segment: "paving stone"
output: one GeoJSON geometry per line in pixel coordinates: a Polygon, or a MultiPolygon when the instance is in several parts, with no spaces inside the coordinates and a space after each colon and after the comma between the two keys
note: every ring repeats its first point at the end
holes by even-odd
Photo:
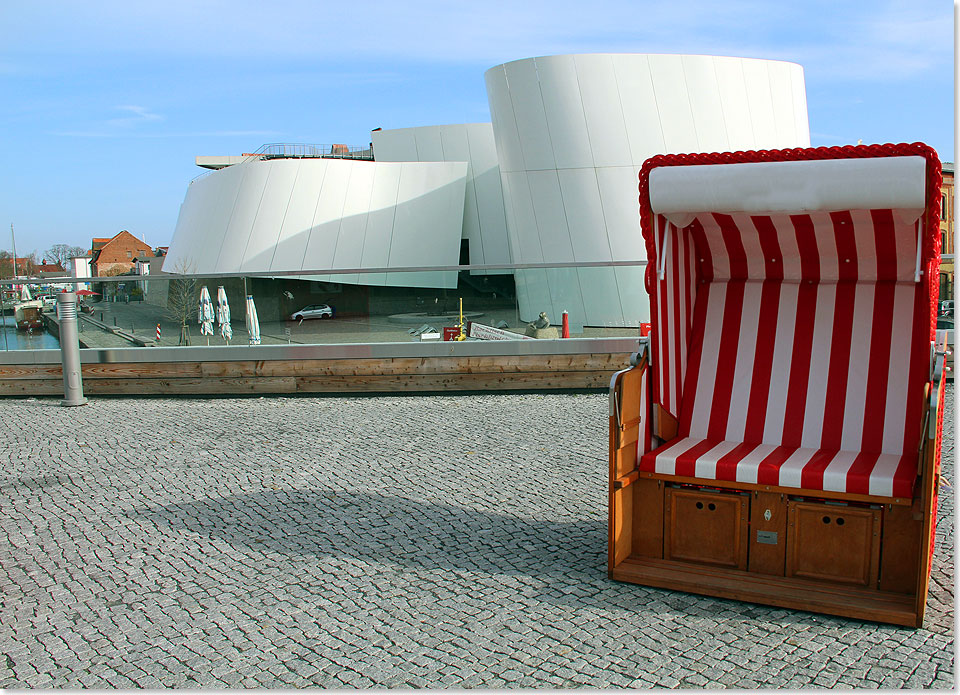
{"type": "MultiPolygon", "coordinates": [[[[0,592],[0,688],[442,688],[954,688],[953,495],[942,491],[926,626],[910,630],[611,582],[606,577],[607,398],[603,393],[352,397],[92,399],[83,409],[61,409],[56,399],[0,399],[0,592]]],[[[953,482],[953,398],[949,387],[942,476],[953,482]]]]}

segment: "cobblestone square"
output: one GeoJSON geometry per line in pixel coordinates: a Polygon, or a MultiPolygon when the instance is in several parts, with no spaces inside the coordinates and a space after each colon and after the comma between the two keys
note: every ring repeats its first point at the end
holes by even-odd
{"type": "Polygon", "coordinates": [[[935,560],[924,628],[913,630],[611,582],[606,575],[607,399],[604,393],[570,394],[234,398],[93,398],[85,408],[63,408],[57,399],[0,399],[4,438],[0,446],[0,688],[435,687],[954,688],[954,494],[953,389],[949,388],[935,560]]]}

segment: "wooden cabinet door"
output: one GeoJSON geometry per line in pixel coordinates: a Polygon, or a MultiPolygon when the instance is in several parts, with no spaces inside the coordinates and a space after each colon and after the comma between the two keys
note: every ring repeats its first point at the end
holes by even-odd
{"type": "Polygon", "coordinates": [[[692,489],[668,488],[666,492],[664,523],[664,559],[736,568],[742,570],[747,568],[748,525],[749,497],[745,494],[712,492],[692,489]]]}
{"type": "Polygon", "coordinates": [[[876,588],[878,578],[881,518],[880,509],[830,505],[818,503],[791,501],[788,505],[788,537],[786,575],[876,588]]]}

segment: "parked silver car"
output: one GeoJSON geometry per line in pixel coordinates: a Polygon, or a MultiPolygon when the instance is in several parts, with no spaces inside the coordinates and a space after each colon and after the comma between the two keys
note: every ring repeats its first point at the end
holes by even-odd
{"type": "Polygon", "coordinates": [[[307,319],[313,319],[332,318],[334,314],[333,309],[329,306],[325,304],[316,304],[314,305],[309,305],[293,313],[290,318],[295,321],[301,321],[307,319]]]}
{"type": "Polygon", "coordinates": [[[42,301],[43,309],[46,311],[55,311],[57,303],[57,299],[55,295],[43,295],[37,298],[42,301]]]}

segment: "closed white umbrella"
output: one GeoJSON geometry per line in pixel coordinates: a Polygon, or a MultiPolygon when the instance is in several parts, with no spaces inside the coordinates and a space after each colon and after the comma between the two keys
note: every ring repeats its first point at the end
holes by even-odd
{"type": "Polygon", "coordinates": [[[249,336],[249,345],[257,345],[261,344],[260,328],[253,296],[248,294],[246,298],[246,326],[249,336]]]}
{"type": "Polygon", "coordinates": [[[230,311],[226,293],[223,286],[218,286],[218,293],[216,310],[217,320],[220,330],[221,336],[229,343],[233,335],[231,322],[230,311]]]}
{"type": "Polygon", "coordinates": [[[21,288],[21,301],[27,302],[32,300],[32,298],[28,285],[23,285],[21,288]]]}
{"type": "Polygon", "coordinates": [[[214,308],[206,285],[201,287],[198,309],[198,321],[200,324],[200,329],[201,335],[211,336],[214,332],[213,327],[215,315],[214,308]]]}

